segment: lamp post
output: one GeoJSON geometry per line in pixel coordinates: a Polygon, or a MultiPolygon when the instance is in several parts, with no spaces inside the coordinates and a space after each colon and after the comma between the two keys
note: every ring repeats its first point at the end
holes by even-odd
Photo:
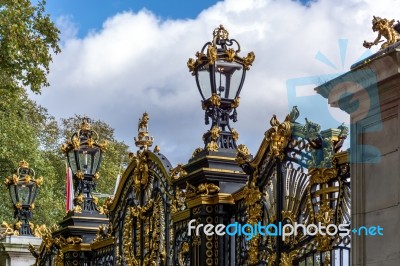
{"type": "Polygon", "coordinates": [[[236,142],[238,134],[230,125],[230,120],[237,122],[237,114],[236,109],[239,105],[239,97],[245,78],[246,72],[255,59],[255,55],[251,51],[245,58],[238,55],[240,51],[240,44],[234,39],[229,39],[229,32],[221,25],[213,31],[213,42],[207,42],[203,47],[201,51],[196,53],[197,60],[190,58],[187,64],[190,72],[195,76],[198,89],[202,99],[202,106],[205,111],[205,125],[210,124],[211,118],[211,127],[209,131],[204,134],[203,138],[205,145],[205,149],[209,151],[216,151],[220,148],[227,149],[237,149],[236,142]]]}
{"type": "Polygon", "coordinates": [[[5,184],[7,185],[14,208],[14,217],[18,219],[18,222],[14,225],[14,229],[19,233],[16,234],[23,235],[32,235],[32,227],[30,223],[30,219],[32,215],[32,211],[35,207],[34,202],[39,188],[43,183],[43,177],[35,178],[35,173],[33,169],[29,168],[29,164],[24,160],[19,163],[19,166],[15,174],[5,179],[5,184]]]}
{"type": "Polygon", "coordinates": [[[99,173],[98,173],[101,163],[103,151],[107,148],[107,142],[105,141],[101,144],[97,143],[98,135],[95,131],[91,130],[90,119],[86,117],[83,117],[79,130],[72,135],[70,140],[63,144],[62,149],[67,157],[69,166],[72,170],[74,181],[74,188],[75,194],[73,211],[76,213],[87,212],[98,212],[97,205],[97,198],[94,197],[92,193],[95,190],[96,182],[99,178],[99,173]]]}
{"type": "MultiPolygon", "coordinates": [[[[195,219],[198,224],[231,224],[234,218],[235,203],[232,194],[246,183],[248,177],[236,162],[237,144],[238,134],[231,126],[231,122],[237,122],[237,109],[239,105],[239,98],[246,74],[254,60],[255,56],[253,52],[244,57],[239,56],[240,50],[240,44],[234,39],[230,39],[228,31],[221,25],[213,31],[212,41],[205,43],[200,51],[196,53],[196,59],[190,59],[187,63],[189,70],[195,78],[197,87],[201,97],[202,107],[205,112],[205,124],[210,125],[210,129],[203,135],[204,148],[197,148],[188,163],[182,167],[188,174],[174,181],[174,191],[185,191],[185,200],[190,210],[190,219],[195,219]]],[[[233,239],[226,235],[215,238],[202,234],[190,238],[183,235],[176,238],[184,241],[179,242],[177,249],[182,251],[181,258],[176,259],[183,261],[182,255],[186,256],[191,265],[233,265],[233,250],[234,244],[233,239]],[[196,243],[188,250],[186,244],[190,242],[196,243]]]]}

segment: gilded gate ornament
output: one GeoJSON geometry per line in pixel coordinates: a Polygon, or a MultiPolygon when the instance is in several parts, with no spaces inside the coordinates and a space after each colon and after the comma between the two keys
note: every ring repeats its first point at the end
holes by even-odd
{"type": "Polygon", "coordinates": [[[186,195],[187,199],[193,198],[194,197],[198,195],[202,195],[204,196],[217,194],[220,190],[220,189],[216,184],[210,183],[202,183],[197,186],[197,187],[192,185],[187,182],[186,181],[187,186],[186,187],[186,195]]]}
{"type": "Polygon", "coordinates": [[[211,135],[211,139],[215,141],[217,140],[221,131],[221,130],[218,126],[214,126],[210,131],[211,135]]]}
{"type": "Polygon", "coordinates": [[[109,198],[108,196],[104,202],[103,206],[99,207],[99,212],[100,214],[104,214],[108,216],[110,211],[110,208],[113,202],[113,197],[110,196],[109,198]]]}
{"type": "Polygon", "coordinates": [[[146,112],[143,114],[141,119],[139,119],[138,126],[138,136],[134,138],[135,142],[135,145],[141,149],[147,150],[147,148],[152,146],[154,139],[153,137],[149,136],[148,128],[149,116],[146,112]]]}
{"type": "Polygon", "coordinates": [[[178,254],[178,264],[179,266],[183,266],[185,265],[184,258],[185,258],[184,256],[189,253],[189,244],[187,242],[183,242],[181,246],[181,248],[178,254]]]}
{"type": "MultiPolygon", "coordinates": [[[[257,174],[255,171],[254,175],[253,180],[249,185],[244,188],[244,200],[247,207],[248,218],[247,219],[247,224],[253,225],[258,223],[261,219],[261,215],[262,205],[260,201],[261,199],[261,193],[255,185],[255,178],[257,178],[257,174]]],[[[248,252],[249,256],[248,260],[250,265],[253,265],[259,262],[259,234],[253,236],[249,243],[249,248],[248,252]]]]}
{"type": "Polygon", "coordinates": [[[271,127],[265,134],[265,138],[270,141],[270,154],[273,156],[278,158],[282,160],[285,156],[284,150],[288,143],[291,133],[291,129],[290,116],[288,115],[285,119],[281,124],[274,114],[270,121],[271,127]]]}
{"type": "MultiPolygon", "coordinates": [[[[347,136],[348,130],[343,124],[337,128],[320,131],[320,126],[308,120],[305,125],[293,121],[300,115],[296,107],[282,124],[274,115],[270,121],[272,128],[268,130],[259,150],[253,159],[247,158],[247,149],[239,146],[236,161],[250,174],[249,183],[242,193],[246,209],[240,213],[240,221],[251,224],[259,222],[263,224],[277,223],[277,217],[285,224],[292,224],[296,223],[306,225],[320,223],[325,226],[330,224],[346,221],[343,216],[350,210],[348,199],[350,191],[348,187],[348,167],[342,164],[346,159],[337,157],[344,140],[347,136]],[[313,165],[330,167],[309,167],[308,161],[312,161],[313,165]],[[316,157],[318,151],[321,158],[316,157]],[[258,192],[262,197],[258,200],[258,192]],[[273,160],[278,157],[281,161],[273,160]],[[336,164],[341,161],[340,167],[336,164]]],[[[251,265],[257,265],[261,261],[267,261],[269,265],[297,265],[303,262],[310,252],[317,254],[324,252],[323,260],[329,261],[329,252],[343,243],[344,247],[349,244],[348,239],[344,242],[328,235],[317,234],[312,237],[299,231],[296,236],[292,235],[284,239],[268,236],[262,236],[254,237],[244,244],[236,243],[237,252],[236,263],[251,265]],[[282,247],[278,253],[278,244],[282,247]]]]}
{"type": "Polygon", "coordinates": [[[176,187],[175,193],[170,208],[171,213],[173,214],[175,213],[183,210],[186,209],[186,192],[182,191],[179,187],[176,187]]]}
{"type": "Polygon", "coordinates": [[[187,173],[183,167],[183,164],[177,164],[177,166],[173,168],[170,169],[170,175],[172,179],[173,180],[177,180],[186,176],[187,176],[187,173]]]}
{"type": "Polygon", "coordinates": [[[241,165],[245,163],[245,162],[249,162],[250,158],[250,154],[249,149],[243,144],[239,144],[237,148],[236,159],[235,159],[238,164],[241,165]]]}
{"type": "Polygon", "coordinates": [[[206,150],[211,151],[218,151],[218,147],[219,148],[217,143],[216,141],[212,141],[208,143],[206,147],[206,150]]]}
{"type": "Polygon", "coordinates": [[[386,40],[387,41],[382,44],[380,50],[384,49],[400,40],[399,32],[398,31],[399,23],[395,25],[395,19],[389,20],[385,18],[384,18],[373,16],[372,23],[372,29],[374,32],[378,31],[378,35],[376,38],[373,42],[368,42],[364,40],[363,46],[366,48],[370,49],[373,45],[376,45],[381,42],[382,35],[386,40]]]}
{"type": "Polygon", "coordinates": [[[197,148],[193,151],[191,159],[192,158],[193,158],[199,154],[203,151],[203,148],[199,148],[201,147],[197,148]]]}
{"type": "Polygon", "coordinates": [[[5,230],[3,234],[0,234],[0,236],[1,238],[7,235],[11,235],[18,236],[19,234],[19,232],[16,227],[18,226],[11,224],[6,223],[8,222],[3,221],[2,223],[2,227],[6,229],[5,230]]]}
{"type": "Polygon", "coordinates": [[[282,255],[279,266],[293,266],[293,260],[297,259],[298,253],[297,251],[293,251],[289,253],[282,253],[282,255]]]}
{"type": "Polygon", "coordinates": [[[133,157],[136,162],[136,167],[133,174],[134,184],[135,187],[137,191],[139,191],[141,186],[146,187],[148,184],[149,177],[149,173],[147,159],[147,150],[142,151],[140,150],[137,152],[137,156],[133,157]]]}

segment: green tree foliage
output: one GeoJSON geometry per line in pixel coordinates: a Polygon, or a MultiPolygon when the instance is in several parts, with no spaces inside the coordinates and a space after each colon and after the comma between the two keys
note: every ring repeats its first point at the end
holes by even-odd
{"type": "MultiPolygon", "coordinates": [[[[48,222],[62,217],[61,207],[62,203],[57,200],[61,198],[62,192],[59,188],[62,184],[63,179],[60,173],[60,167],[63,163],[59,152],[56,152],[55,147],[59,139],[59,133],[57,123],[53,117],[48,114],[46,109],[39,106],[34,102],[28,99],[25,89],[29,89],[36,93],[40,93],[42,86],[48,86],[47,75],[49,71],[49,65],[52,59],[52,53],[61,52],[58,45],[59,37],[59,31],[45,12],[45,1],[39,0],[36,5],[27,0],[0,0],[0,177],[2,182],[5,176],[12,174],[17,166],[19,161],[23,159],[27,160],[35,170],[38,176],[42,175],[46,179],[46,183],[41,192],[45,197],[38,197],[35,219],[42,222],[48,222]]],[[[4,185],[0,185],[0,223],[3,219],[13,222],[11,201],[4,185]]]]}
{"type": "Polygon", "coordinates": [[[40,93],[42,86],[48,86],[47,75],[49,72],[49,65],[52,60],[51,51],[57,53],[61,51],[58,45],[59,37],[59,31],[51,20],[48,14],[45,14],[45,0],[39,1],[37,5],[32,5],[30,0],[0,0],[0,83],[1,89],[5,89],[12,90],[23,87],[28,88],[36,93],[40,93]]]}
{"type": "MultiPolygon", "coordinates": [[[[43,176],[45,180],[45,184],[42,188],[36,202],[35,219],[43,223],[60,218],[63,214],[62,209],[63,203],[59,201],[63,194],[62,189],[64,178],[60,173],[60,169],[64,163],[61,153],[54,149],[59,138],[59,130],[55,119],[44,109],[28,98],[24,89],[19,89],[15,91],[4,91],[5,97],[1,97],[0,104],[0,165],[1,169],[0,176],[2,182],[5,176],[13,174],[22,158],[30,163],[30,167],[34,169],[37,177],[43,176]]],[[[14,221],[11,201],[6,186],[1,182],[0,189],[0,221],[5,220],[10,222],[14,221]]]]}

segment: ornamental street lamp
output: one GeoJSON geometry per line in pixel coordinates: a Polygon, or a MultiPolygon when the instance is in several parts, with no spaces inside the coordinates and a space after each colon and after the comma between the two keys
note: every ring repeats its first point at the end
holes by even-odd
{"type": "Polygon", "coordinates": [[[35,207],[34,202],[39,188],[43,183],[43,177],[35,178],[35,173],[33,169],[29,168],[29,164],[24,160],[20,162],[17,172],[5,180],[5,184],[7,185],[14,208],[14,217],[18,219],[18,221],[14,226],[14,234],[25,235],[32,235],[32,228],[30,222],[29,222],[32,215],[32,211],[35,207]]]}
{"type": "Polygon", "coordinates": [[[221,25],[213,31],[213,41],[205,44],[200,52],[196,53],[197,60],[190,58],[187,64],[190,72],[195,76],[198,89],[202,98],[202,106],[205,111],[205,125],[209,124],[211,118],[211,128],[203,137],[206,149],[210,151],[216,151],[220,148],[229,149],[237,149],[236,142],[238,134],[229,124],[229,120],[237,121],[237,116],[236,109],[239,104],[239,97],[245,78],[246,72],[255,59],[255,55],[252,51],[245,57],[241,57],[237,54],[240,52],[240,44],[234,39],[229,39],[229,32],[221,25]],[[235,44],[236,50],[232,48],[235,44]]]}
{"type": "Polygon", "coordinates": [[[90,118],[84,117],[80,125],[80,129],[72,135],[70,140],[63,144],[62,149],[67,157],[69,166],[72,170],[74,181],[74,189],[76,197],[74,199],[74,212],[78,213],[85,212],[98,212],[97,205],[97,198],[93,196],[92,192],[95,190],[96,182],[99,177],[99,170],[102,158],[102,154],[108,145],[106,141],[100,144],[97,141],[98,135],[95,131],[91,130],[90,123],[90,118]]]}

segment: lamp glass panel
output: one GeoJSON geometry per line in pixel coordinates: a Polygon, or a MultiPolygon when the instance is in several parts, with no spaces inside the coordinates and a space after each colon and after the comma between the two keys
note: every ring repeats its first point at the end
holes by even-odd
{"type": "Polygon", "coordinates": [[[14,185],[10,185],[9,189],[10,193],[10,196],[13,204],[16,204],[18,202],[17,193],[17,187],[14,185]]]}
{"type": "Polygon", "coordinates": [[[19,203],[20,202],[24,205],[29,205],[30,189],[28,186],[24,185],[19,185],[17,191],[19,199],[19,203]]]}
{"type": "Polygon", "coordinates": [[[216,88],[217,92],[222,98],[229,99],[234,99],[240,87],[243,74],[244,74],[244,70],[242,65],[238,63],[234,62],[229,62],[221,60],[215,63],[215,72],[216,88]]]}
{"type": "Polygon", "coordinates": [[[93,155],[92,163],[93,162],[92,174],[95,174],[98,170],[100,166],[100,157],[101,153],[99,149],[98,148],[97,153],[96,151],[93,155]]]}
{"type": "Polygon", "coordinates": [[[72,150],[68,152],[68,162],[70,167],[73,174],[77,174],[76,173],[78,169],[77,170],[78,163],[76,161],[75,156],[75,152],[76,151],[72,150]]]}
{"type": "Polygon", "coordinates": [[[94,147],[90,148],[86,145],[83,145],[79,151],[79,160],[81,168],[81,169],[85,175],[86,174],[92,175],[96,173],[98,163],[99,163],[100,150],[98,147],[94,147]]]}
{"type": "Polygon", "coordinates": [[[198,80],[198,84],[200,87],[200,88],[202,95],[204,98],[203,100],[210,98],[212,94],[211,82],[210,77],[210,71],[209,66],[208,64],[204,64],[206,65],[201,66],[197,69],[197,73],[196,77],[198,80]]]}
{"type": "Polygon", "coordinates": [[[37,194],[38,188],[36,185],[37,184],[32,184],[30,188],[31,188],[31,193],[29,205],[33,203],[35,200],[37,194]]]}

